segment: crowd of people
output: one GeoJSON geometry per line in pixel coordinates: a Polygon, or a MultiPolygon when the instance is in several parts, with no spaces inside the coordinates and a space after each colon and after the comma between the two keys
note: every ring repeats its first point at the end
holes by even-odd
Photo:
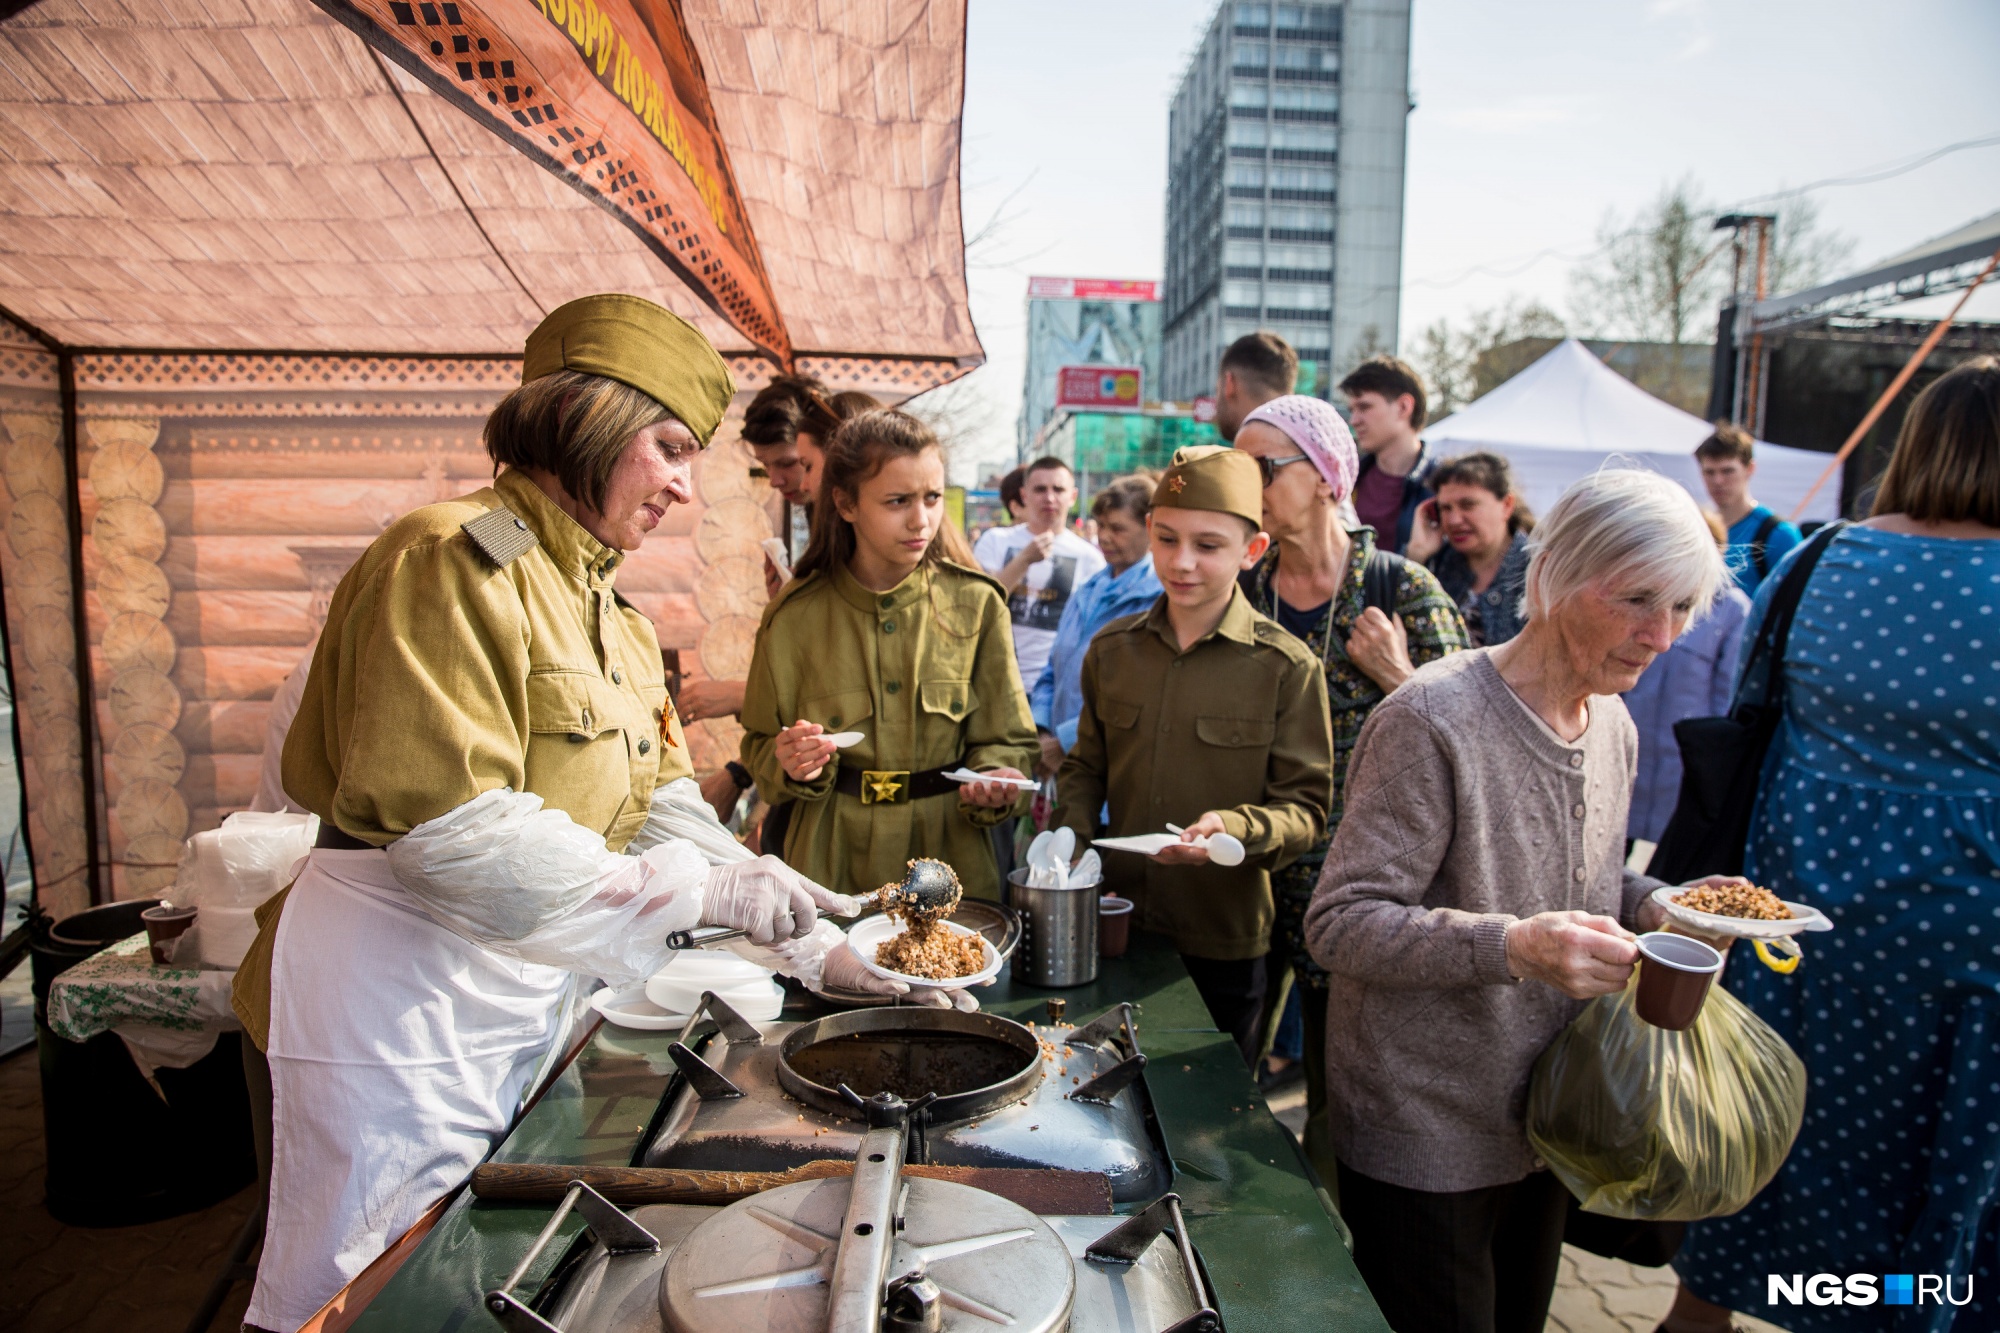
{"type": "MultiPolygon", "coordinates": [[[[250,1324],[294,1328],[485,1154],[562,1043],[579,976],[629,984],[664,965],[668,931],[709,924],[746,932],[731,947],[811,988],[977,1008],[965,990],[910,990],[861,966],[830,921],[923,855],[949,861],[971,895],[999,899],[1020,834],[1039,817],[1079,838],[1182,830],[1158,855],[1107,854],[1103,887],[1134,902],[1136,925],[1176,951],[1215,1023],[1264,1079],[1304,1078],[1308,1157],[1337,1200],[1368,1287],[1400,1333],[1540,1330],[1575,1209],[1528,1142],[1524,1112],[1533,1064],[1592,998],[1623,992],[1661,911],[1642,864],[1676,803],[1675,722],[1725,710],[1740,657],[1794,571],[1807,572],[1778,665],[1783,713],[1751,820],[1746,873],[1833,921],[1791,976],[1736,959],[1722,982],[1789,1042],[1810,1078],[1803,1126],[1786,1166],[1743,1212],[1688,1227],[1667,1333],[1723,1333],[1734,1309],[1763,1309],[1766,1273],[1916,1272],[1965,1278],[1966,1305],[1913,1310],[1900,1328],[1994,1327],[2000,1260],[2000,1088],[1989,1069],[2000,1033],[2000,361],[1968,362],[1915,398],[1866,520],[1807,538],[1754,499],[1754,442],[1726,425],[1696,451],[1713,512],[1656,473],[1611,467],[1577,481],[1538,518],[1499,455],[1428,456],[1422,378],[1396,358],[1372,358],[1340,382],[1348,413],[1298,392],[1294,351],[1265,332],[1233,343],[1218,366],[1218,444],[1181,449],[1160,475],[1119,479],[1088,498],[1093,541],[1076,529],[1077,477],[1055,457],[1028,462],[1002,488],[1013,521],[968,541],[945,514],[945,449],[917,417],[791,376],[750,402],[743,434],[770,485],[810,516],[803,550],[767,549],[768,598],[745,679],[695,679],[669,698],[652,627],[613,592],[617,566],[693,489],[693,466],[735,394],[725,363],[690,325],[637,297],[593,296],[555,310],[528,340],[523,382],[487,423],[495,484],[398,519],[340,583],[309,669],[289,686],[275,793],[321,817],[320,839],[293,886],[266,905],[231,1002],[270,1071],[272,1210],[250,1324]],[[697,783],[682,721],[740,717],[738,757],[697,783]]],[[[1804,1306],[1783,1313],[1795,1330],[1849,1329],[1851,1308],[1804,1306]]]]}
{"type": "MultiPolygon", "coordinates": [[[[1011,786],[944,787],[946,765],[1054,783],[1048,821],[1090,838],[1182,827],[1184,841],[1154,857],[1110,856],[1104,887],[1137,903],[1136,924],[1175,947],[1214,1018],[1268,1085],[1304,1079],[1307,1155],[1337,1195],[1369,1286],[1398,1329],[1540,1329],[1574,1205],[1527,1145],[1522,1108],[1533,1062],[1590,998],[1624,989],[1637,957],[1634,934],[1661,925],[1643,860],[1671,816],[1681,784],[1675,722],[1729,712],[1742,645],[1802,534],[1753,497],[1754,440],[1724,423],[1696,451],[1711,508],[1654,473],[1611,468],[1579,481],[1538,519],[1500,454],[1429,455],[1423,380],[1399,359],[1375,357],[1340,382],[1348,413],[1295,391],[1298,359],[1284,341],[1262,332],[1231,345],[1217,370],[1218,446],[1182,450],[1167,469],[1106,484],[1076,519],[1077,477],[1059,458],[1034,459],[1001,482],[1009,515],[963,555],[937,510],[943,470],[921,425],[894,411],[852,416],[821,446],[811,548],[765,618],[746,710],[744,764],[767,796],[815,809],[763,844],[843,893],[873,887],[903,854],[946,854],[976,893],[998,893],[1029,801],[1011,786]],[[916,804],[861,815],[869,781],[888,769],[916,804]],[[1241,865],[1214,865],[1200,842],[1222,832],[1244,843],[1241,865]],[[825,735],[847,726],[867,737],[839,752],[825,735]]],[[[1782,670],[1792,684],[1748,859],[1752,878],[1827,912],[1837,926],[1797,977],[1737,965],[1725,982],[1786,1035],[1812,1071],[1814,1095],[1793,1161],[1745,1214],[1692,1227],[1669,1333],[1726,1329],[1731,1308],[1761,1308],[1765,1271],[1915,1268],[1992,1278],[2000,1111],[1976,1068],[1991,1047],[2000,932],[1977,925],[2000,886],[2000,772],[1988,641],[2000,540],[2000,369],[1987,362],[1957,371],[1917,400],[1869,520],[1840,531],[1808,586],[1782,670]],[[1878,1073],[1814,1031],[1897,1032],[1878,1073]],[[1855,1114],[1871,1117],[1869,1149],[1846,1146],[1855,1114]]]]}

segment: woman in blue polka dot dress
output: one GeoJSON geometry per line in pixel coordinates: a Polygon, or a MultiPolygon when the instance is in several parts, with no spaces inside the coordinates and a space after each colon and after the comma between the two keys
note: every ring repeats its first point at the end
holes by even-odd
{"type": "MultiPolygon", "coordinates": [[[[1799,604],[1784,663],[1787,704],[1753,824],[1747,870],[1753,881],[1826,912],[1836,929],[1807,937],[1805,962],[1790,977],[1774,975],[1743,948],[1732,957],[1725,984],[1793,1044],[1810,1073],[1804,1125],[1789,1159],[1772,1184],[1738,1215],[1692,1225],[1676,1266],[1683,1287],[1663,1330],[1686,1333],[1724,1328],[1734,1308],[1794,1330],[1986,1333],[2000,1328],[2000,829],[2000,361],[1985,357],[1944,375],[1914,402],[1878,494],[1874,517],[1839,534],[1827,548],[1799,604]],[[1947,1274],[1958,1306],[1929,1299],[1906,1305],[1767,1304],[1767,1275],[1947,1274]]],[[[1745,635],[1753,636],[1784,569],[1765,582],[1745,635]]]]}

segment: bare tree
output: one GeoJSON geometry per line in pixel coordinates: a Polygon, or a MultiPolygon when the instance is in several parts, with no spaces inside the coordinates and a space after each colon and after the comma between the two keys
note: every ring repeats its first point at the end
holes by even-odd
{"type": "MultiPolygon", "coordinates": [[[[978,441],[1000,427],[1000,409],[972,374],[963,374],[904,401],[901,408],[937,432],[947,458],[956,464],[964,450],[978,446],[978,441]]],[[[964,464],[977,464],[972,458],[964,458],[964,464]]]]}
{"type": "Polygon", "coordinates": [[[1695,329],[1707,322],[1714,300],[1727,283],[1727,268],[1715,260],[1727,243],[1710,238],[1712,210],[1702,199],[1691,177],[1666,188],[1628,222],[1608,213],[1599,229],[1600,250],[1571,272],[1572,304],[1578,324],[1595,333],[1632,340],[1662,342],[1677,350],[1695,329]]]}
{"type": "Polygon", "coordinates": [[[1470,403],[1519,371],[1546,350],[1546,341],[1566,336],[1565,324],[1557,314],[1539,301],[1511,298],[1502,306],[1470,312],[1458,326],[1440,319],[1420,331],[1412,357],[1431,392],[1431,416],[1436,420],[1470,403]]]}

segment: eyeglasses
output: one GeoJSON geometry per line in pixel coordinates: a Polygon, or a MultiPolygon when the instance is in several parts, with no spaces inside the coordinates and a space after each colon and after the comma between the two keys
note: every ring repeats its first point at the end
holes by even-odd
{"type": "Polygon", "coordinates": [[[1270,458],[1256,455],[1256,461],[1261,477],[1263,487],[1268,488],[1274,483],[1278,469],[1285,466],[1310,460],[1306,454],[1302,453],[1281,458],[1270,458]]]}

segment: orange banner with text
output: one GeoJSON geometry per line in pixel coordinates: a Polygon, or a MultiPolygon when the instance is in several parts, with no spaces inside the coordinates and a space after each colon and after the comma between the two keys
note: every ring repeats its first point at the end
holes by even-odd
{"type": "Polygon", "coordinates": [[[756,346],[789,363],[791,348],[716,125],[707,85],[677,0],[317,0],[320,6],[404,68],[625,221],[691,288],[756,346]]]}

